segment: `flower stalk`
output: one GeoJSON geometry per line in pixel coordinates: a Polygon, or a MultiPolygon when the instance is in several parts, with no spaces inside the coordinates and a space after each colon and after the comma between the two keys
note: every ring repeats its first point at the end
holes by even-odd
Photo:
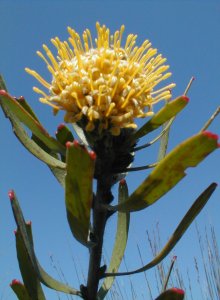
{"type": "Polygon", "coordinates": [[[103,245],[103,240],[105,228],[108,217],[108,212],[106,208],[102,204],[109,202],[109,195],[111,194],[110,187],[106,187],[101,180],[97,180],[97,191],[95,199],[94,197],[93,218],[93,229],[92,238],[95,244],[95,245],[90,248],[89,253],[90,257],[89,258],[89,264],[88,275],[85,299],[88,300],[95,300],[97,293],[101,276],[102,276],[101,271],[102,271],[101,266],[102,251],[103,245]]]}

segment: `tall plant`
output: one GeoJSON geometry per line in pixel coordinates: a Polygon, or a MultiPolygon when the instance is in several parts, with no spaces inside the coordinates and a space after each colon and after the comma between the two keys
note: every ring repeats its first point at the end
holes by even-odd
{"type": "MultiPolygon", "coordinates": [[[[97,38],[93,41],[90,31],[86,29],[81,37],[73,29],[67,28],[70,35],[69,42],[63,42],[57,37],[51,40],[57,51],[56,57],[47,46],[43,44],[44,54],[40,51],[36,52],[45,62],[49,71],[52,75],[52,82],[47,82],[36,71],[26,68],[27,72],[32,75],[42,84],[43,89],[34,86],[34,91],[41,95],[40,101],[51,106],[55,115],[61,110],[65,112],[64,121],[73,125],[73,133],[65,124],[59,125],[55,137],[50,136],[24,98],[13,98],[7,91],[2,78],[1,81],[1,105],[6,117],[10,120],[15,134],[22,144],[35,156],[47,165],[64,189],[67,220],[74,238],[84,247],[88,248],[89,258],[87,284],[78,290],[56,280],[44,271],[35,255],[30,223],[26,223],[14,191],[8,192],[17,227],[16,236],[16,246],[19,265],[24,284],[16,280],[12,281],[11,286],[18,298],[24,300],[46,300],[41,284],[58,291],[78,296],[86,300],[104,299],[112,285],[115,277],[143,272],[155,266],[163,260],[176,244],[206,203],[216,187],[216,183],[212,183],[197,199],[183,218],[167,243],[151,262],[140,268],[129,272],[117,272],[125,251],[129,230],[129,219],[132,212],[142,210],[153,204],[169,191],[186,175],[185,169],[196,166],[218,147],[218,136],[206,130],[213,118],[211,118],[201,131],[181,143],[166,155],[169,130],[174,119],[190,101],[185,94],[171,101],[171,89],[176,85],[172,83],[162,87],[156,87],[172,74],[167,71],[169,66],[165,65],[166,59],[153,48],[148,40],[144,41],[140,47],[136,46],[136,35],[129,34],[123,47],[122,44],[123,26],[111,36],[109,29],[97,23],[97,38]],[[111,259],[109,266],[102,265],[102,257],[103,239],[107,222],[115,212],[118,217],[116,237],[111,259]],[[137,168],[131,167],[137,151],[149,146],[160,139],[160,146],[158,160],[155,164],[137,168]],[[148,169],[153,168],[152,172],[143,181],[130,196],[125,178],[130,170],[148,169]],[[146,135],[162,126],[162,131],[153,141],[142,145],[138,145],[146,135]],[[113,199],[112,186],[119,183],[118,205],[111,205],[113,199]],[[149,118],[141,128],[137,128],[136,118],[149,118]],[[155,103],[163,101],[164,105],[158,112],[154,113],[155,103]],[[93,192],[93,180],[98,188],[93,192]],[[76,133],[80,142],[74,139],[76,133]],[[26,129],[32,132],[30,136],[26,129]]],[[[184,291],[173,288],[162,293],[157,299],[184,299],[184,291]]]]}

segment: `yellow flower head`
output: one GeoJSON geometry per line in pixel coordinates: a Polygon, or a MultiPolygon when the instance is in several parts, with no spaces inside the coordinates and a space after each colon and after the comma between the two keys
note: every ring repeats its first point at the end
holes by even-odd
{"type": "Polygon", "coordinates": [[[64,118],[65,122],[76,123],[86,119],[85,131],[93,131],[96,127],[99,131],[106,130],[110,131],[112,135],[119,135],[122,128],[136,128],[137,126],[134,121],[135,118],[140,118],[152,115],[152,105],[161,100],[168,100],[171,96],[170,89],[176,85],[171,83],[163,88],[155,90],[155,87],[162,81],[170,77],[171,73],[166,72],[170,66],[164,64],[166,60],[161,54],[157,55],[157,49],[151,48],[151,44],[148,40],[144,41],[140,47],[136,46],[136,40],[137,36],[132,34],[128,34],[124,48],[121,44],[124,27],[110,36],[110,31],[105,25],[101,26],[97,22],[97,38],[93,41],[89,29],[85,30],[81,38],[74,30],[68,27],[68,31],[70,35],[69,42],[65,41],[61,42],[58,37],[50,40],[57,50],[57,56],[55,57],[46,45],[42,45],[46,55],[38,51],[37,53],[45,62],[49,71],[52,75],[52,82],[48,83],[36,72],[27,68],[26,71],[37,79],[45,88],[49,90],[48,94],[34,86],[34,91],[42,95],[40,101],[53,107],[55,112],[62,110],[66,112],[64,118]]]}

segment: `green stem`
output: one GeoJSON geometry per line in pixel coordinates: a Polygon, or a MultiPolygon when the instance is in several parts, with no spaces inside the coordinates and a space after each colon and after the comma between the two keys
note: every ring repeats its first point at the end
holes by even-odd
{"type": "Polygon", "coordinates": [[[90,249],[90,257],[88,274],[86,294],[85,300],[96,300],[99,285],[99,281],[101,277],[101,269],[100,269],[102,253],[103,241],[104,232],[108,216],[108,212],[106,208],[103,208],[102,204],[108,202],[109,197],[110,193],[110,187],[106,186],[106,182],[101,181],[103,180],[97,180],[97,192],[96,197],[94,202],[93,215],[93,232],[96,245],[90,249]]]}

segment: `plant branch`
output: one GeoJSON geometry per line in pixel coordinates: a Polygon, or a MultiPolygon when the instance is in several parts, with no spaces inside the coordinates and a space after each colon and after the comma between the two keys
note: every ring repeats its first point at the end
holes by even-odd
{"type": "Polygon", "coordinates": [[[102,254],[103,239],[105,227],[108,216],[108,210],[101,204],[108,202],[110,194],[110,187],[106,186],[105,182],[99,179],[97,182],[97,192],[94,203],[93,214],[93,236],[95,244],[90,250],[90,257],[88,275],[86,293],[87,294],[83,297],[87,300],[95,300],[98,291],[99,281],[103,274],[104,270],[100,267],[102,254]]]}

